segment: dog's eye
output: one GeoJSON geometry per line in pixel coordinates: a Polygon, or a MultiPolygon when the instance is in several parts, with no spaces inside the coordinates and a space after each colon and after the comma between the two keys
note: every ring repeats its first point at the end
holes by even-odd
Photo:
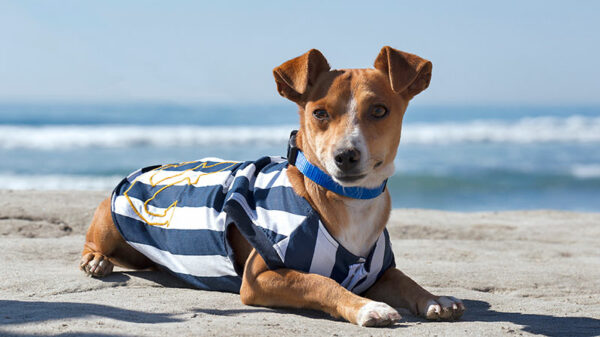
{"type": "Polygon", "coordinates": [[[313,111],[313,116],[318,120],[325,120],[329,118],[329,115],[326,110],[322,109],[318,109],[313,111]]]}
{"type": "Polygon", "coordinates": [[[371,108],[371,115],[376,118],[382,118],[386,116],[388,112],[388,110],[385,106],[381,105],[376,105],[371,108]]]}

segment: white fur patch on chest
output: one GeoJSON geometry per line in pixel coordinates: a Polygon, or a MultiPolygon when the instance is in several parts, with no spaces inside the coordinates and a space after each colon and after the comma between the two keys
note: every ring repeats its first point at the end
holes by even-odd
{"type": "Polygon", "coordinates": [[[384,214],[386,204],[385,193],[376,198],[371,200],[351,200],[347,201],[347,216],[348,222],[342,231],[334,237],[340,244],[354,255],[366,258],[378,238],[381,233],[379,223],[381,218],[384,214]]]}

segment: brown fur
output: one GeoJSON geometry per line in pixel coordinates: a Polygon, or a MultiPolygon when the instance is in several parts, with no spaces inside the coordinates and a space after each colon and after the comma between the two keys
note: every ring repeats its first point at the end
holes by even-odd
{"type": "MultiPolygon", "coordinates": [[[[395,158],[400,138],[403,115],[411,98],[428,87],[431,76],[431,63],[415,55],[384,47],[375,61],[375,69],[330,70],[328,62],[318,50],[312,50],[277,67],[273,71],[279,94],[299,104],[300,126],[296,141],[309,161],[326,171],[326,166],[321,159],[331,155],[351,125],[360,128],[371,157],[365,166],[374,175],[387,173],[395,158]],[[390,112],[385,119],[375,120],[369,114],[374,105],[384,104],[390,112]],[[326,109],[332,118],[326,122],[316,120],[311,113],[316,109],[326,109]],[[348,112],[348,102],[353,99],[356,104],[355,115],[348,112]]],[[[458,300],[449,302],[444,298],[432,295],[396,268],[390,269],[362,296],[351,293],[333,280],[323,276],[287,269],[269,270],[260,255],[252,248],[235,227],[231,226],[227,237],[235,253],[235,263],[244,270],[240,295],[242,302],[251,305],[316,309],[355,323],[366,325],[390,324],[400,316],[380,317],[380,313],[368,311],[366,320],[358,321],[364,307],[373,300],[386,303],[393,307],[403,307],[430,319],[455,319],[462,315],[464,307],[458,300]]],[[[103,276],[111,272],[113,264],[139,269],[151,267],[153,263],[129,246],[120,235],[112,222],[109,199],[100,204],[87,234],[81,261],[81,269],[94,276],[103,276]]],[[[289,167],[288,177],[295,191],[306,199],[319,214],[330,233],[338,239],[350,231],[350,202],[356,202],[327,190],[307,179],[294,167],[289,167]]],[[[363,224],[366,235],[364,243],[369,248],[384,229],[389,217],[391,207],[389,192],[385,193],[366,207],[367,212],[380,209],[372,223],[363,224]]]]}

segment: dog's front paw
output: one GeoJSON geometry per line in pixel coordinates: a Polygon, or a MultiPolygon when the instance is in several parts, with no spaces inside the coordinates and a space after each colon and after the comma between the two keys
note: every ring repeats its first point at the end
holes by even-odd
{"type": "Polygon", "coordinates": [[[452,320],[459,319],[463,315],[465,308],[461,300],[458,299],[451,296],[441,296],[434,299],[427,300],[426,303],[419,308],[419,314],[429,320],[452,320]]]}
{"type": "Polygon", "coordinates": [[[114,265],[103,255],[98,253],[88,253],[83,255],[80,261],[80,269],[90,276],[97,277],[103,277],[111,273],[113,270],[114,265]]]}
{"type": "Polygon", "coordinates": [[[399,313],[393,308],[385,303],[372,301],[361,307],[357,315],[357,325],[362,326],[370,327],[371,326],[387,326],[392,324],[398,321],[401,317],[399,313]]]}

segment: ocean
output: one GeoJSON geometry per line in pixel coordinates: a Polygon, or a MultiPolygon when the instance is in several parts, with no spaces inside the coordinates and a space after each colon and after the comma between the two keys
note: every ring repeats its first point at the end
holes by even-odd
{"type": "MultiPolygon", "coordinates": [[[[401,142],[396,160],[396,174],[387,182],[395,208],[422,208],[461,211],[551,209],[600,212],[600,107],[458,106],[416,106],[409,106],[405,117],[401,142]]],[[[265,155],[285,155],[288,136],[292,129],[297,128],[298,118],[294,105],[247,106],[236,105],[118,104],[7,104],[0,104],[0,189],[15,189],[111,190],[121,178],[139,167],[213,157],[235,160],[253,160],[265,155]]]]}

